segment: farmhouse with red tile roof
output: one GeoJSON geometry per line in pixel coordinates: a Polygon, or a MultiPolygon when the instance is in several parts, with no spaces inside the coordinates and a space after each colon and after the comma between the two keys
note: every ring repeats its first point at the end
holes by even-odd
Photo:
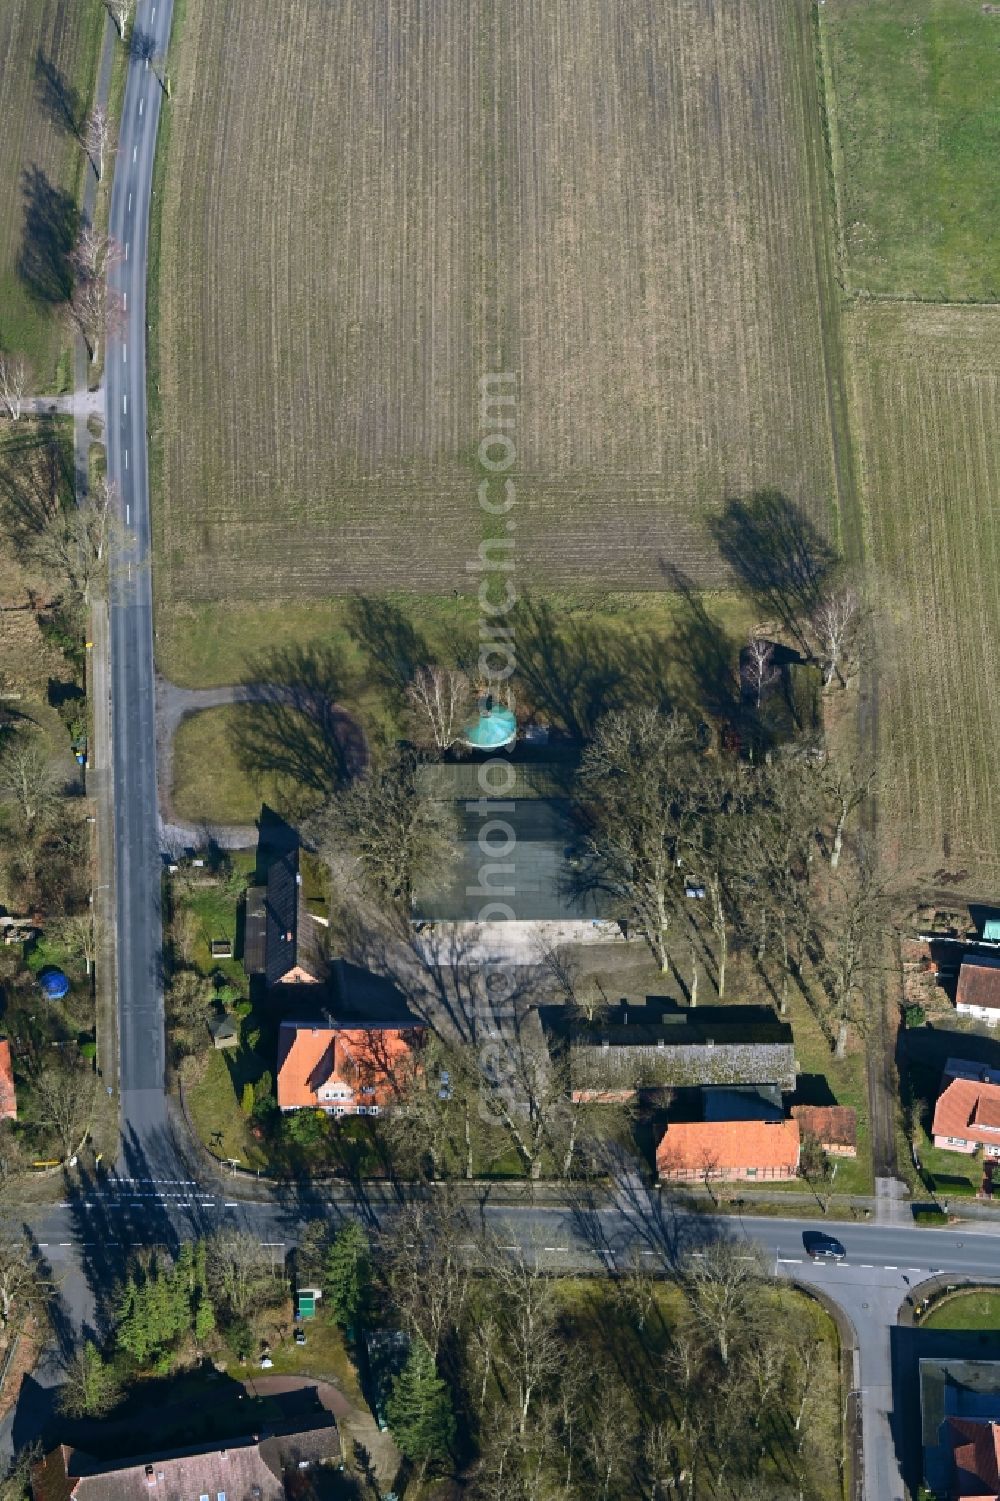
{"type": "Polygon", "coordinates": [[[1000,1024],[1000,957],[974,955],[962,960],[956,995],[956,1008],[959,1013],[985,1021],[992,1026],[1000,1024]]]}
{"type": "Polygon", "coordinates": [[[981,1146],[985,1156],[1000,1157],[1000,1084],[966,1078],[951,1078],[936,1102],[932,1130],[934,1146],[971,1155],[981,1146]]]}
{"type": "Polygon", "coordinates": [[[800,1148],[800,1129],[797,1121],[738,1120],[668,1124],[656,1152],[657,1173],[660,1179],[673,1181],[740,1180],[781,1181],[794,1178],[798,1167],[800,1148]]]}
{"type": "Polygon", "coordinates": [[[416,1064],[416,1052],[423,1040],[424,1028],[412,1025],[349,1022],[340,1025],[285,1021],[279,1028],[277,1098],[281,1111],[309,1108],[321,1109],[332,1115],[378,1115],[391,1106],[411,1077],[416,1064]]]}

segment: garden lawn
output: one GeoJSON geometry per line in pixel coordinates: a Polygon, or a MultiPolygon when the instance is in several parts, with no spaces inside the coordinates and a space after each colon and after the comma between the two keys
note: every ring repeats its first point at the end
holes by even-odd
{"type": "Polygon", "coordinates": [[[250,1133],[247,1120],[241,1109],[226,1052],[212,1048],[206,1037],[207,1054],[203,1073],[197,1082],[185,1088],[184,1095],[186,1109],[199,1138],[218,1160],[237,1159],[243,1166],[254,1170],[267,1167],[267,1158],[250,1133]]]}
{"type": "Polygon", "coordinates": [[[921,1328],[926,1329],[985,1331],[1000,1332],[1000,1290],[976,1290],[953,1295],[932,1310],[921,1322],[921,1328]]]}

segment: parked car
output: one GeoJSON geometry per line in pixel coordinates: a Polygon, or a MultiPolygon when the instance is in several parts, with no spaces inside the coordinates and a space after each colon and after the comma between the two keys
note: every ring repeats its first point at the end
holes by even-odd
{"type": "Polygon", "coordinates": [[[803,1235],[803,1244],[808,1255],[814,1260],[841,1262],[846,1258],[846,1250],[842,1243],[834,1237],[823,1233],[806,1231],[803,1235]]]}

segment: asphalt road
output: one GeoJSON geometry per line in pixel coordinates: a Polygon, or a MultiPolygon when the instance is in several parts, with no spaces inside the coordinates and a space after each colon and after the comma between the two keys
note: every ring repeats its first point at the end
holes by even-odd
{"type": "MultiPolygon", "coordinates": [[[[915,1461],[914,1415],[900,1412],[894,1400],[902,1381],[893,1367],[892,1335],[902,1303],[932,1277],[1000,1279],[1000,1229],[926,1229],[824,1221],[821,1228],[841,1238],[848,1255],[842,1264],[813,1263],[804,1252],[803,1232],[817,1229],[816,1222],[761,1218],[719,1218],[679,1213],[658,1195],[636,1187],[619,1195],[616,1201],[565,1205],[491,1204],[488,1193],[468,1204],[466,1225],[456,1225],[456,1235],[471,1239],[481,1227],[496,1233],[503,1245],[524,1250],[551,1272],[609,1272],[637,1262],[655,1272],[668,1271],[687,1256],[697,1256],[712,1236],[743,1236],[759,1246],[773,1274],[815,1288],[836,1302],[852,1323],[858,1347],[850,1398],[851,1411],[860,1400],[864,1434],[864,1495],[875,1501],[905,1501],[901,1467],[904,1447],[915,1461]]],[[[81,1181],[64,1203],[31,1218],[31,1234],[59,1279],[66,1326],[78,1328],[96,1319],[98,1302],[114,1285],[133,1249],[152,1244],[176,1245],[179,1241],[229,1224],[247,1230],[283,1259],[309,1221],[361,1216],[373,1226],[392,1220],[395,1200],[390,1192],[375,1191],[363,1202],[347,1191],[293,1189],[269,1203],[245,1202],[222,1187],[200,1184],[194,1171],[189,1177],[163,1180],[107,1176],[81,1181]]],[[[43,1381],[58,1381],[57,1362],[43,1372],[43,1381]]],[[[45,1390],[35,1395],[38,1411],[45,1412],[45,1390]]]]}
{"type": "Polygon", "coordinates": [[[152,1172],[172,1170],[164,1090],[165,1047],[161,953],[160,874],[158,829],[146,401],[146,266],[151,188],[162,88],[149,58],[167,53],[174,0],[140,0],[137,9],[111,201],[110,228],[125,256],[110,279],[124,299],[127,322],[123,336],[109,343],[106,361],[108,473],[119,489],[125,523],[132,536],[113,586],[110,619],[120,1069],[123,1169],[138,1150],[152,1172]]]}

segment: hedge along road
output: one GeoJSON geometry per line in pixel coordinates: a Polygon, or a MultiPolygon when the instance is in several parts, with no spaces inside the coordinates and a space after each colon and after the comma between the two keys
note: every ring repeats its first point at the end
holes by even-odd
{"type": "Polygon", "coordinates": [[[149,59],[168,50],[174,0],[138,0],[111,201],[110,231],[122,248],[122,260],[111,272],[110,285],[124,299],[124,333],[109,343],[106,362],[108,476],[118,488],[128,539],[112,589],[110,637],[115,836],[121,1151],[121,1166],[133,1176],[172,1176],[179,1152],[170,1132],[165,1095],[165,1052],[155,726],[150,555],[150,517],[146,416],[146,268],[151,190],[162,87],[149,59]]]}

